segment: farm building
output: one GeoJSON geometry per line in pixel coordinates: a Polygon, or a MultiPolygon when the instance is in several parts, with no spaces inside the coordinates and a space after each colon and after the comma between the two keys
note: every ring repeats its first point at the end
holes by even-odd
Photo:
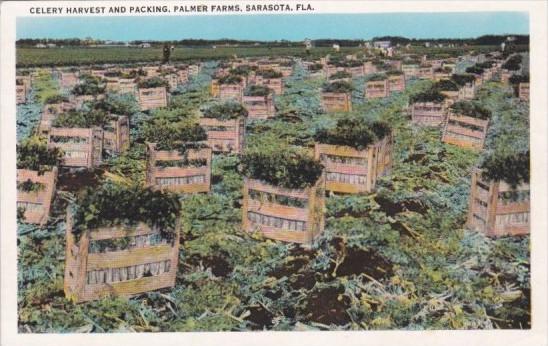
{"type": "Polygon", "coordinates": [[[432,90],[415,95],[410,98],[411,121],[416,124],[430,126],[439,126],[445,123],[447,115],[447,108],[445,102],[445,96],[434,90],[432,90]]]}
{"type": "Polygon", "coordinates": [[[265,237],[271,239],[302,244],[306,246],[311,246],[315,238],[323,231],[324,225],[325,194],[324,189],[325,183],[321,165],[306,154],[297,154],[289,150],[283,150],[270,157],[254,152],[246,152],[243,157],[244,167],[244,181],[242,211],[242,226],[245,232],[259,232],[265,237]],[[304,170],[294,168],[295,160],[289,159],[290,156],[297,160],[300,167],[308,167],[304,170]],[[280,182],[280,176],[276,175],[276,171],[285,172],[286,176],[280,182]]]}
{"type": "Polygon", "coordinates": [[[352,110],[352,102],[351,95],[353,87],[350,83],[344,82],[336,82],[327,84],[322,88],[321,97],[321,104],[323,109],[327,112],[347,112],[352,110]]]}
{"type": "Polygon", "coordinates": [[[365,96],[367,99],[382,98],[390,96],[390,91],[388,78],[384,75],[376,75],[371,78],[366,82],[365,87],[365,96]]]}
{"type": "Polygon", "coordinates": [[[240,104],[235,102],[228,102],[221,104],[214,104],[202,110],[203,117],[199,119],[199,125],[205,129],[207,136],[207,145],[212,148],[213,152],[230,152],[241,153],[244,144],[245,126],[245,118],[249,112],[240,104]]]}
{"type": "Polygon", "coordinates": [[[367,124],[362,120],[339,120],[335,129],[318,131],[316,135],[315,156],[325,167],[326,190],[341,193],[358,193],[371,192],[375,187],[377,178],[388,173],[392,165],[392,138],[390,129],[386,124],[377,122],[367,124]]]}
{"type": "Polygon", "coordinates": [[[103,138],[103,131],[100,127],[88,128],[73,128],[53,127],[49,130],[48,137],[48,148],[58,148],[62,150],[64,154],[61,165],[67,167],[84,167],[89,168],[94,167],[100,164],[102,160],[103,138]]]}
{"type": "Polygon", "coordinates": [[[248,113],[248,117],[251,119],[266,119],[275,116],[275,108],[271,89],[267,87],[259,85],[252,85],[245,90],[242,98],[242,102],[244,106],[248,113]]]}
{"type": "Polygon", "coordinates": [[[481,150],[483,148],[487,132],[490,114],[489,111],[475,103],[468,101],[459,101],[450,106],[448,120],[444,128],[442,139],[443,142],[463,147],[481,150]]]}
{"type": "Polygon", "coordinates": [[[481,170],[477,169],[472,173],[471,191],[470,195],[467,225],[471,229],[479,231],[489,236],[521,235],[530,233],[530,188],[528,183],[522,183],[514,188],[509,184],[503,180],[497,181],[484,179],[481,170]]]}
{"type": "Polygon", "coordinates": [[[35,170],[21,169],[17,169],[17,208],[24,211],[23,218],[25,223],[41,224],[45,224],[48,220],[51,204],[54,196],[58,170],[57,167],[52,167],[50,171],[40,172],[35,170]]]}
{"type": "Polygon", "coordinates": [[[119,210],[114,219],[105,217],[101,218],[102,223],[87,225],[79,209],[90,209],[86,204],[79,205],[75,215],[67,209],[64,285],[65,297],[77,303],[100,299],[109,296],[120,296],[127,297],[163,288],[174,286],[178,264],[180,228],[178,220],[169,225],[150,218],[160,218],[172,213],[176,219],[180,212],[180,204],[177,199],[163,194],[161,196],[155,195],[155,203],[161,202],[162,210],[150,203],[137,205],[127,201],[127,195],[132,200],[151,200],[150,194],[140,193],[128,189],[114,194],[106,194],[100,189],[98,194],[108,195],[93,207],[101,215],[108,214],[104,210],[119,210]],[[128,224],[121,223],[124,215],[133,222],[128,224]]]}
{"type": "Polygon", "coordinates": [[[211,148],[204,146],[197,145],[196,148],[191,148],[195,145],[190,145],[186,149],[183,144],[181,151],[175,147],[158,149],[156,143],[149,143],[147,146],[147,164],[146,181],[147,185],[158,189],[181,193],[188,193],[209,192],[211,184],[211,164],[212,152],[211,148]]]}

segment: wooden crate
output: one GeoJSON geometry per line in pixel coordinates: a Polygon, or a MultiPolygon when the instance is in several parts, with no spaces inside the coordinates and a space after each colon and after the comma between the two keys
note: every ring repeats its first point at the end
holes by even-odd
{"type": "Polygon", "coordinates": [[[378,81],[368,81],[365,86],[365,97],[368,99],[381,98],[388,97],[390,94],[389,83],[388,79],[384,79],[386,80],[378,81]]]}
{"type": "Polygon", "coordinates": [[[485,120],[458,114],[450,113],[446,124],[443,131],[442,140],[443,142],[467,148],[480,150],[483,148],[487,132],[489,120],[485,120]]]}
{"type": "Polygon", "coordinates": [[[433,80],[434,78],[433,68],[431,67],[419,67],[417,73],[417,77],[420,79],[428,79],[433,80]]]}
{"type": "Polygon", "coordinates": [[[151,291],[174,286],[176,277],[179,255],[179,239],[180,227],[177,225],[173,239],[166,239],[161,236],[159,230],[151,228],[144,223],[140,223],[135,226],[123,226],[103,227],[86,231],[77,239],[72,231],[73,223],[71,214],[67,211],[66,234],[66,245],[64,283],[64,293],[67,298],[77,303],[100,299],[111,296],[120,296],[127,297],[151,291]],[[127,249],[114,249],[98,253],[96,244],[110,240],[125,238],[130,242],[127,249]]]}
{"type": "Polygon", "coordinates": [[[25,85],[16,85],[16,104],[21,104],[26,103],[27,95],[27,87],[26,89],[25,85]]]}
{"type": "Polygon", "coordinates": [[[403,72],[406,79],[408,80],[412,78],[416,78],[419,77],[419,66],[415,64],[405,64],[403,65],[402,66],[402,72],[403,72]]]}
{"type": "Polygon", "coordinates": [[[378,177],[389,173],[392,166],[392,142],[391,135],[363,150],[358,150],[348,146],[342,146],[316,143],[314,151],[315,158],[319,160],[325,166],[326,184],[325,182],[326,190],[334,192],[353,194],[370,192],[374,190],[378,177]]]}
{"type": "Polygon", "coordinates": [[[323,109],[327,112],[345,112],[352,111],[352,102],[350,93],[341,93],[321,92],[321,104],[323,109]]]}
{"type": "Polygon", "coordinates": [[[405,77],[402,73],[401,75],[389,75],[388,78],[388,84],[390,93],[395,92],[402,92],[404,91],[406,86],[405,77]]]}
{"type": "Polygon", "coordinates": [[[242,102],[243,92],[244,89],[243,82],[240,84],[221,84],[219,87],[219,96],[221,100],[226,100],[233,99],[239,102],[242,102]]]}
{"type": "Polygon", "coordinates": [[[446,119],[447,113],[447,108],[445,103],[424,102],[418,102],[411,105],[411,115],[412,121],[416,124],[430,126],[440,126],[444,124],[446,119]]]}
{"type": "Polygon", "coordinates": [[[264,237],[281,241],[298,243],[307,246],[312,246],[314,239],[324,230],[325,214],[325,206],[324,177],[322,175],[313,187],[302,189],[287,189],[271,185],[256,179],[244,178],[242,217],[242,229],[247,232],[260,232],[264,237]],[[267,196],[279,196],[283,198],[293,198],[303,203],[302,207],[291,206],[278,203],[274,198],[263,198],[267,196]]]}
{"type": "Polygon", "coordinates": [[[199,119],[199,124],[206,130],[207,136],[207,144],[211,147],[213,152],[230,152],[241,153],[243,149],[245,136],[245,119],[241,117],[237,119],[221,120],[214,118],[206,118],[204,117],[199,119]]]}
{"type": "Polygon", "coordinates": [[[458,97],[459,100],[471,100],[475,98],[475,94],[476,90],[475,83],[467,83],[466,85],[459,88],[459,92],[458,97]]]}
{"type": "Polygon", "coordinates": [[[168,102],[168,98],[167,91],[165,87],[158,87],[154,88],[138,88],[138,98],[140,109],[144,111],[158,108],[167,107],[168,102]]]}
{"type": "Polygon", "coordinates": [[[25,88],[27,93],[31,90],[32,80],[32,79],[30,75],[17,75],[16,78],[16,84],[23,85],[25,88]]]}
{"type": "Polygon", "coordinates": [[[79,80],[79,76],[77,72],[60,72],[59,75],[59,83],[61,88],[64,89],[71,89],[75,87],[80,82],[79,80]]]}
{"type": "Polygon", "coordinates": [[[376,73],[378,71],[376,66],[371,62],[364,62],[363,69],[365,75],[370,74],[376,73]]]}
{"type": "Polygon", "coordinates": [[[245,107],[248,112],[248,117],[251,119],[267,119],[275,115],[275,108],[272,95],[270,94],[266,96],[243,96],[242,99],[243,106],[245,107]]]}
{"type": "Polygon", "coordinates": [[[44,172],[41,174],[37,171],[25,169],[17,169],[17,183],[21,183],[29,180],[35,183],[39,183],[44,185],[44,189],[37,191],[31,191],[27,192],[18,190],[17,195],[17,208],[25,208],[24,217],[24,222],[43,225],[47,222],[49,215],[52,201],[55,193],[55,189],[58,171],[57,167],[53,167],[52,170],[44,172]]]}
{"type": "Polygon", "coordinates": [[[177,76],[178,84],[184,84],[188,82],[189,78],[189,71],[187,68],[183,68],[176,71],[177,76]]]}
{"type": "Polygon", "coordinates": [[[392,69],[396,70],[401,71],[402,67],[402,61],[400,60],[387,60],[386,62],[391,68],[392,69]]]}
{"type": "Polygon", "coordinates": [[[71,167],[82,167],[91,168],[100,165],[102,161],[103,137],[103,130],[100,128],[58,128],[52,127],[48,134],[48,148],[60,148],[65,153],[61,163],[62,166],[71,167]],[[65,138],[60,141],[59,138],[65,138]]]}
{"type": "Polygon", "coordinates": [[[52,121],[57,118],[58,115],[68,111],[76,107],[74,103],[68,102],[61,102],[63,103],[45,104],[42,111],[38,130],[40,134],[47,135],[51,127],[52,121]]]}
{"type": "Polygon", "coordinates": [[[345,66],[344,71],[349,73],[353,76],[351,77],[360,77],[364,75],[365,74],[363,65],[360,66],[346,67],[345,66]]]}
{"type": "Polygon", "coordinates": [[[529,221],[530,215],[529,184],[521,184],[515,190],[521,197],[513,201],[505,198],[505,194],[511,194],[513,190],[508,184],[503,181],[486,181],[481,178],[481,170],[475,169],[472,174],[471,189],[469,201],[469,207],[467,223],[468,228],[481,232],[489,236],[523,235],[530,233],[530,225],[529,221]]]}
{"type": "Polygon", "coordinates": [[[167,151],[161,150],[156,150],[154,142],[147,145],[147,171],[146,180],[147,186],[152,186],[159,189],[163,189],[180,193],[192,193],[209,192],[211,187],[211,164],[212,152],[211,148],[193,149],[188,149],[188,159],[206,159],[206,165],[199,167],[157,167],[157,161],[177,161],[185,158],[176,150],[167,151]]]}
{"type": "Polygon", "coordinates": [[[90,72],[91,75],[96,77],[105,78],[105,73],[109,72],[105,69],[92,69],[90,72]]]}
{"type": "Polygon", "coordinates": [[[108,78],[106,85],[106,90],[112,92],[116,92],[122,94],[131,94],[135,95],[137,86],[134,79],[128,78],[108,78]]]}
{"type": "Polygon", "coordinates": [[[509,80],[512,74],[511,71],[504,69],[503,68],[500,72],[500,81],[505,84],[508,84],[509,82],[509,80]]]}
{"type": "Polygon", "coordinates": [[[85,102],[91,102],[99,100],[105,99],[106,95],[104,94],[99,94],[95,95],[72,95],[69,97],[70,103],[75,107],[73,108],[78,108],[82,107],[85,102]]]}
{"type": "Polygon", "coordinates": [[[159,68],[158,66],[143,66],[142,69],[145,73],[147,78],[150,78],[159,76],[160,73],[159,68]]]}
{"type": "Polygon", "coordinates": [[[220,97],[220,87],[218,79],[212,79],[210,86],[210,93],[212,97],[220,97]]]}
{"type": "Polygon", "coordinates": [[[255,78],[255,84],[265,86],[271,89],[274,93],[274,94],[279,95],[283,94],[284,88],[283,78],[265,78],[259,75],[258,74],[255,78]]]}
{"type": "Polygon", "coordinates": [[[518,93],[519,97],[520,100],[529,101],[529,97],[530,89],[529,83],[519,83],[518,89],[518,93]]]}
{"type": "Polygon", "coordinates": [[[130,143],[129,132],[129,121],[127,116],[118,116],[115,120],[111,120],[108,125],[103,130],[103,149],[114,153],[119,154],[126,151],[129,147],[130,143]]]}

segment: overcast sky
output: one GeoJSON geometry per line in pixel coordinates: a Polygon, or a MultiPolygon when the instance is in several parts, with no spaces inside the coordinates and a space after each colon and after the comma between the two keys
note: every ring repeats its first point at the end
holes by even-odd
{"type": "Polygon", "coordinates": [[[133,40],[176,40],[192,38],[197,39],[215,39],[224,38],[258,40],[292,40],[299,41],[305,38],[368,39],[377,36],[391,35],[412,38],[464,38],[475,37],[487,34],[529,34],[529,20],[526,12],[475,12],[473,13],[400,13],[285,15],[178,16],[116,17],[21,17],[17,19],[17,38],[79,38],[92,37],[97,39],[126,41],[133,40]]]}

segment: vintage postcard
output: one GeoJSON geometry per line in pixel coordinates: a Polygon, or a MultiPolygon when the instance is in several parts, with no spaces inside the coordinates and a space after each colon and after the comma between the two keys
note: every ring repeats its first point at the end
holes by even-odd
{"type": "Polygon", "coordinates": [[[2,3],[2,175],[2,345],[121,344],[270,344],[433,345],[546,345],[546,9],[546,2],[378,2],[356,1],[268,2],[249,1],[59,2],[38,1],[2,3]]]}

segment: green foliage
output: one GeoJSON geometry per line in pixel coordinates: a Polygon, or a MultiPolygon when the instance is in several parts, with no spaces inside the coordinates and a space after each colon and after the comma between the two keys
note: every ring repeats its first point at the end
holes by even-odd
{"type": "Polygon", "coordinates": [[[81,83],[75,86],[72,91],[72,94],[77,95],[98,95],[104,93],[106,86],[104,82],[98,77],[93,76],[84,74],[80,76],[81,83]]]}
{"type": "Polygon", "coordinates": [[[143,89],[148,88],[152,88],[165,87],[168,91],[169,89],[169,83],[164,79],[160,77],[151,77],[153,78],[143,79],[138,82],[138,88],[143,89]]]}
{"type": "Polygon", "coordinates": [[[266,79],[271,79],[282,78],[282,73],[274,70],[272,69],[267,69],[263,70],[259,70],[255,73],[258,75],[266,79]]]}
{"type": "Polygon", "coordinates": [[[244,90],[244,95],[247,96],[267,96],[272,93],[271,89],[265,86],[259,85],[251,85],[244,90]]]}
{"type": "Polygon", "coordinates": [[[453,74],[451,78],[451,80],[457,84],[459,86],[464,86],[468,83],[471,83],[475,81],[475,76],[471,74],[453,74]]]}
{"type": "Polygon", "coordinates": [[[347,93],[352,92],[353,88],[352,84],[344,81],[336,81],[336,82],[325,84],[322,89],[323,92],[344,93],[347,93]]]}
{"type": "Polygon", "coordinates": [[[227,120],[236,119],[240,117],[246,117],[248,114],[247,110],[240,103],[233,101],[227,101],[219,104],[219,102],[205,106],[201,110],[205,118],[213,118],[221,120],[227,120]]]}
{"type": "Polygon", "coordinates": [[[182,146],[188,143],[194,143],[203,141],[207,139],[207,134],[203,127],[193,121],[192,119],[182,120],[178,122],[173,122],[164,117],[155,117],[148,121],[143,127],[141,135],[144,140],[152,143],[156,143],[156,148],[159,150],[169,150],[182,149],[182,146]]]}
{"type": "Polygon", "coordinates": [[[38,182],[34,182],[29,179],[27,180],[22,182],[18,182],[17,185],[17,189],[18,191],[29,192],[37,192],[41,191],[45,188],[44,184],[38,182]]]}
{"type": "Polygon", "coordinates": [[[308,70],[312,72],[316,72],[322,70],[323,68],[323,64],[319,63],[314,63],[308,66],[308,70]]]}
{"type": "Polygon", "coordinates": [[[129,116],[139,111],[139,108],[136,100],[133,95],[126,95],[108,94],[104,99],[95,101],[90,106],[92,109],[104,111],[111,114],[122,115],[129,116]]]}
{"type": "Polygon", "coordinates": [[[240,65],[236,67],[231,69],[230,69],[229,73],[234,75],[241,76],[248,76],[253,69],[251,66],[247,65],[240,65]]]}
{"type": "Polygon", "coordinates": [[[491,118],[491,112],[487,109],[482,106],[477,102],[471,101],[458,101],[450,106],[454,113],[485,120],[491,118]]]}
{"type": "Polygon", "coordinates": [[[482,174],[485,180],[504,181],[514,187],[515,187],[521,183],[528,183],[530,174],[530,157],[529,152],[513,154],[514,155],[505,155],[495,151],[494,153],[486,157],[481,166],[480,166],[483,170],[482,174]]]}
{"type": "Polygon", "coordinates": [[[157,227],[165,235],[173,235],[181,207],[177,196],[172,193],[154,190],[137,186],[124,186],[111,183],[106,183],[98,188],[88,188],[78,199],[74,214],[74,223],[73,232],[76,234],[102,226],[123,225],[131,225],[142,222],[152,227],[157,227]]]}
{"type": "Polygon", "coordinates": [[[111,116],[104,111],[100,110],[92,110],[88,111],[82,110],[73,110],[60,114],[52,122],[52,127],[65,128],[82,128],[103,127],[107,125],[111,119],[111,116]]]}
{"type": "Polygon", "coordinates": [[[47,141],[43,138],[36,136],[32,136],[20,142],[17,146],[17,169],[27,169],[42,172],[49,170],[54,166],[58,165],[63,156],[62,151],[58,148],[49,149],[47,146],[47,141]]]}
{"type": "Polygon", "coordinates": [[[59,103],[68,102],[69,101],[68,97],[58,94],[57,95],[53,95],[46,98],[45,97],[44,104],[55,104],[59,103]]]}
{"type": "Polygon", "coordinates": [[[273,185],[293,189],[302,189],[314,185],[322,173],[323,166],[302,150],[288,147],[284,148],[263,148],[257,147],[246,150],[241,159],[242,165],[242,173],[251,178],[261,180],[273,185]]]}
{"type": "Polygon", "coordinates": [[[476,74],[474,75],[479,75],[483,74],[483,73],[485,69],[481,67],[476,64],[476,65],[466,68],[465,71],[467,73],[476,74]]]}
{"type": "Polygon", "coordinates": [[[350,146],[358,150],[362,150],[366,148],[370,145],[382,139],[391,132],[389,125],[385,122],[376,121],[368,123],[360,119],[345,118],[337,121],[337,123],[335,127],[331,129],[319,129],[314,137],[316,141],[326,144],[350,146]]]}
{"type": "Polygon", "coordinates": [[[439,81],[434,84],[433,88],[438,90],[441,91],[458,91],[459,89],[458,85],[452,81],[447,79],[444,79],[439,81]]]}
{"type": "Polygon", "coordinates": [[[375,74],[368,78],[368,81],[383,81],[387,79],[387,76],[384,74],[375,74]]]}
{"type": "Polygon", "coordinates": [[[412,95],[409,100],[410,100],[410,103],[429,102],[440,103],[444,101],[446,97],[446,96],[442,94],[438,91],[436,89],[432,88],[432,89],[412,95]]]}
{"type": "Polygon", "coordinates": [[[390,76],[403,75],[403,72],[399,70],[398,70],[393,69],[389,70],[385,72],[387,76],[390,76]]]}
{"type": "Polygon", "coordinates": [[[333,74],[328,78],[331,80],[339,79],[352,78],[352,74],[348,72],[344,71],[337,71],[337,72],[333,74]]]}
{"type": "Polygon", "coordinates": [[[514,85],[518,85],[521,83],[529,83],[529,74],[513,74],[509,79],[510,84],[514,85]]]}
{"type": "Polygon", "coordinates": [[[227,75],[222,77],[218,79],[219,84],[224,84],[229,85],[238,84],[242,82],[243,81],[242,77],[238,75],[229,74],[227,75]]]}
{"type": "Polygon", "coordinates": [[[335,64],[338,67],[356,67],[364,65],[362,64],[364,63],[358,60],[338,60],[340,61],[336,61],[335,64]]]}
{"type": "Polygon", "coordinates": [[[521,69],[522,57],[520,54],[515,54],[508,58],[505,63],[500,66],[504,69],[511,71],[517,71],[521,69]]]}

